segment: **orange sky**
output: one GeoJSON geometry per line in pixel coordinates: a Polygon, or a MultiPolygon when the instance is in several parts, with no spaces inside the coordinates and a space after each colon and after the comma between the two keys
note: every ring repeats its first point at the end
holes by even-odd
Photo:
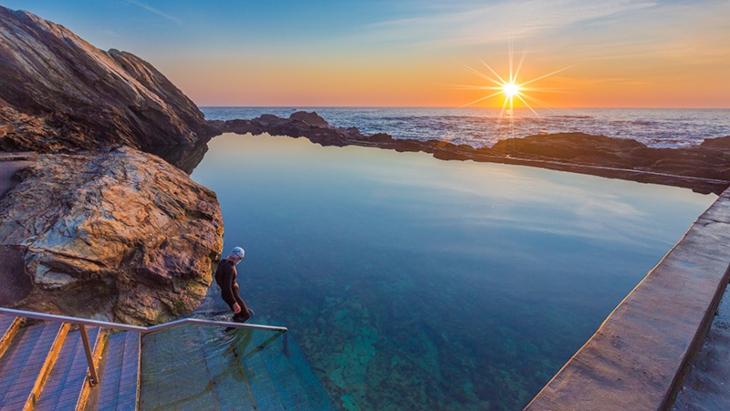
{"type": "MultiPolygon", "coordinates": [[[[466,65],[494,78],[481,63],[480,58],[506,79],[509,71],[506,43],[501,50],[488,55],[440,60],[422,57],[411,61],[392,61],[369,62],[362,59],[322,61],[284,57],[267,61],[227,63],[228,59],[212,60],[207,66],[170,68],[165,71],[200,105],[317,106],[461,106],[493,92],[484,90],[466,90],[455,86],[495,86],[490,82],[471,73],[461,65],[466,65]],[[206,76],[203,72],[215,72],[216,76],[206,76]]],[[[516,83],[524,82],[569,66],[566,70],[533,83],[529,86],[545,90],[524,92],[552,107],[730,107],[730,55],[703,61],[688,51],[681,54],[662,56],[608,56],[603,59],[588,59],[563,55],[532,60],[529,51],[516,83]]],[[[504,99],[500,96],[480,102],[476,106],[501,106],[504,99]]]]}
{"type": "MultiPolygon", "coordinates": [[[[134,53],[151,62],[200,106],[461,106],[488,94],[487,90],[462,90],[453,85],[492,86],[488,81],[465,70],[464,64],[489,75],[480,58],[504,77],[508,72],[508,46],[513,44],[515,65],[528,48],[518,83],[567,67],[571,68],[533,84],[538,87],[560,89],[560,93],[529,93],[551,107],[730,107],[730,2],[726,0],[514,0],[508,1],[486,0],[396,0],[384,2],[318,0],[314,2],[279,1],[275,2],[177,2],[170,0],[148,2],[125,0],[79,3],[69,0],[6,0],[8,8],[23,8],[64,25],[102,49],[117,48],[134,53]]],[[[485,106],[501,106],[503,99],[495,98],[479,103],[485,106]]]]}

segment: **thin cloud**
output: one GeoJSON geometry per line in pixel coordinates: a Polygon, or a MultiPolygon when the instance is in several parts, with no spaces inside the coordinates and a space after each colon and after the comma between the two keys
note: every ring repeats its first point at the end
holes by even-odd
{"type": "Polygon", "coordinates": [[[112,30],[103,30],[102,33],[107,36],[110,37],[121,38],[122,36],[118,33],[112,30]]]}
{"type": "Polygon", "coordinates": [[[556,29],[579,23],[608,17],[657,5],[654,1],[611,0],[600,2],[587,2],[583,0],[524,0],[517,2],[509,2],[487,5],[476,5],[456,11],[446,12],[442,9],[434,9],[434,14],[377,23],[371,26],[371,32],[365,36],[388,42],[404,42],[432,46],[442,46],[446,47],[503,42],[507,39],[532,37],[547,30],[556,29]]]}
{"type": "Polygon", "coordinates": [[[124,0],[126,2],[137,6],[153,13],[164,18],[174,22],[178,24],[182,24],[182,21],[175,17],[165,13],[147,4],[134,0],[124,0]]]}

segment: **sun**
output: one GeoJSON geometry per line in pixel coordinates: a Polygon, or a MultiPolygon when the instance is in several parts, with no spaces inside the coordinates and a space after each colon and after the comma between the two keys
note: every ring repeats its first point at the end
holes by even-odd
{"type": "Polygon", "coordinates": [[[462,107],[473,105],[482,101],[502,95],[504,99],[500,116],[502,116],[506,113],[511,117],[514,112],[515,101],[518,101],[539,117],[539,115],[533,108],[530,103],[548,107],[542,101],[528,94],[528,92],[559,92],[559,90],[535,87],[533,83],[568,69],[573,66],[566,67],[524,82],[519,82],[518,78],[528,51],[527,46],[523,51],[516,69],[514,66],[514,56],[512,43],[510,41],[509,48],[509,72],[507,76],[501,76],[491,67],[481,59],[479,61],[490,71],[486,74],[463,64],[465,69],[474,74],[487,81],[487,85],[455,86],[459,88],[475,90],[485,90],[491,92],[485,96],[464,105],[462,107]]]}
{"type": "Polygon", "coordinates": [[[501,90],[504,95],[509,98],[513,98],[520,95],[520,85],[516,84],[513,82],[508,82],[510,83],[506,83],[502,84],[502,90],[501,90]]]}

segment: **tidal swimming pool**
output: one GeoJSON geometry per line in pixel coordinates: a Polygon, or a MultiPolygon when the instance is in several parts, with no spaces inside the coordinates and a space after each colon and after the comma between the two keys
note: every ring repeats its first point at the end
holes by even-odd
{"type": "Polygon", "coordinates": [[[225,220],[224,254],[238,244],[246,249],[246,257],[239,267],[240,294],[257,314],[256,321],[286,326],[337,407],[348,410],[487,410],[520,410],[596,330],[609,313],[664,255],[717,196],[696,194],[688,190],[517,166],[437,160],[425,153],[405,153],[358,147],[321,147],[303,139],[227,134],[213,139],[202,162],[191,177],[217,192],[225,220]]]}

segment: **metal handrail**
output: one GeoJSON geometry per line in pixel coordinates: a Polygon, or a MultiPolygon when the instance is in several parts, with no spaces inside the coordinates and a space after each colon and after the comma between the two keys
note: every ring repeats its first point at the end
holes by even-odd
{"type": "Polygon", "coordinates": [[[102,321],[80,318],[12,309],[0,307],[0,313],[10,314],[19,317],[78,325],[80,331],[89,369],[88,371],[89,383],[92,387],[100,382],[96,364],[94,363],[92,351],[87,333],[86,326],[92,326],[135,332],[142,334],[146,334],[155,332],[188,324],[206,325],[253,329],[277,332],[284,334],[284,348],[286,353],[286,332],[289,330],[285,327],[272,326],[221,321],[217,321],[189,318],[182,319],[170,322],[147,327],[138,326],[102,321]]]}
{"type": "Polygon", "coordinates": [[[80,325],[96,326],[97,327],[139,332],[142,334],[146,334],[187,324],[211,325],[272,331],[284,333],[289,330],[285,327],[222,321],[218,321],[190,318],[186,318],[170,322],[147,327],[139,326],[80,318],[12,309],[0,307],[0,313],[6,313],[20,317],[80,325]]]}

